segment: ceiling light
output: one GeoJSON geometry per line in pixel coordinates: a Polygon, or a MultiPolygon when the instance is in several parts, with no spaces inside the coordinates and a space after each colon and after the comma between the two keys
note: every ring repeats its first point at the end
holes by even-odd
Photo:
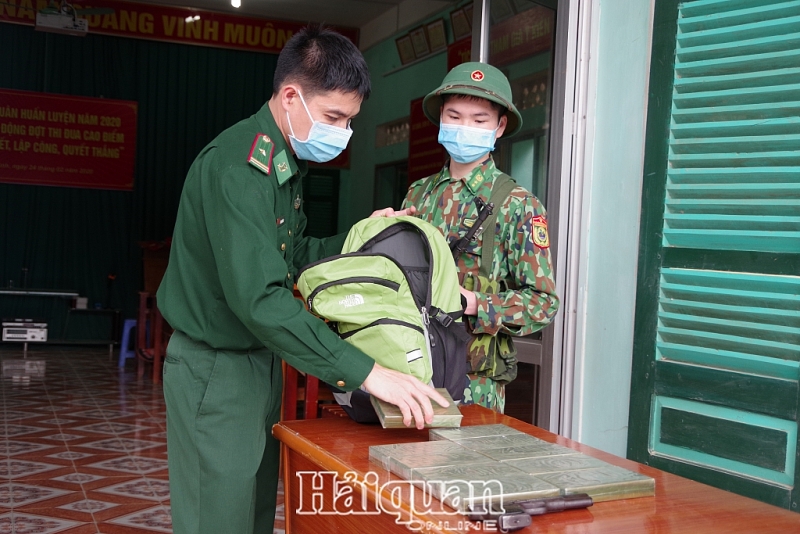
{"type": "Polygon", "coordinates": [[[239,8],[241,5],[241,0],[231,0],[231,5],[236,8],[239,8]]]}

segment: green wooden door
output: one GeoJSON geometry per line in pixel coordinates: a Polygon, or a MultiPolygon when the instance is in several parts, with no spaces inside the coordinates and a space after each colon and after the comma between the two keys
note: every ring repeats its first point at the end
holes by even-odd
{"type": "Polygon", "coordinates": [[[772,0],[656,0],[644,174],[628,454],[631,459],[796,511],[800,500],[798,461],[798,417],[800,362],[800,1],[772,0]]]}

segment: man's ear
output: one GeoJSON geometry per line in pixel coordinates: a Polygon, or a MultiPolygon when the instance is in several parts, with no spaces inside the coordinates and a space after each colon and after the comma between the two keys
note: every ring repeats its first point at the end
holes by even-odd
{"type": "Polygon", "coordinates": [[[285,84],[279,89],[278,93],[280,97],[280,101],[282,106],[285,111],[289,110],[294,100],[294,99],[298,98],[298,91],[296,86],[292,84],[285,84]]]}
{"type": "Polygon", "coordinates": [[[506,115],[503,115],[499,120],[498,126],[496,134],[496,138],[500,138],[503,134],[507,125],[508,119],[506,115]]]}

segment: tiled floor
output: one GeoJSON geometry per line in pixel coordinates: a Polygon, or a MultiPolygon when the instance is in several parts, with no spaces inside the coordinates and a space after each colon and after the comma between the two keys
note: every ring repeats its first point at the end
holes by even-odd
{"type": "MultiPolygon", "coordinates": [[[[10,368],[23,365],[21,347],[4,343],[0,348],[0,357],[5,371],[0,385],[0,534],[128,534],[171,533],[166,441],[165,408],[161,387],[146,378],[138,381],[134,361],[129,361],[126,369],[118,370],[115,361],[109,361],[107,349],[43,346],[28,347],[28,371],[36,373],[44,364],[44,379],[35,376],[10,378],[10,368]]],[[[275,532],[284,533],[282,498],[280,493],[275,532]]]]}

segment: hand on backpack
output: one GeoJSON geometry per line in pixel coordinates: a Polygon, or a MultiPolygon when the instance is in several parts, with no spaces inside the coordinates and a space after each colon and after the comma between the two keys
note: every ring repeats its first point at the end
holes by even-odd
{"type": "Polygon", "coordinates": [[[414,215],[416,212],[416,207],[412,206],[406,209],[397,211],[390,207],[375,211],[370,215],[370,218],[375,217],[394,217],[399,216],[414,215]]]}
{"type": "Polygon", "coordinates": [[[382,400],[398,406],[402,413],[405,426],[410,426],[413,420],[417,429],[423,429],[426,423],[431,423],[433,419],[432,399],[444,408],[450,404],[433,388],[419,381],[415,377],[382,367],[376,363],[364,382],[363,387],[371,394],[382,400]]]}
{"type": "Polygon", "coordinates": [[[464,306],[464,315],[476,316],[478,307],[477,304],[477,299],[475,293],[464,288],[459,286],[460,293],[466,302],[466,306],[464,306]]]}

